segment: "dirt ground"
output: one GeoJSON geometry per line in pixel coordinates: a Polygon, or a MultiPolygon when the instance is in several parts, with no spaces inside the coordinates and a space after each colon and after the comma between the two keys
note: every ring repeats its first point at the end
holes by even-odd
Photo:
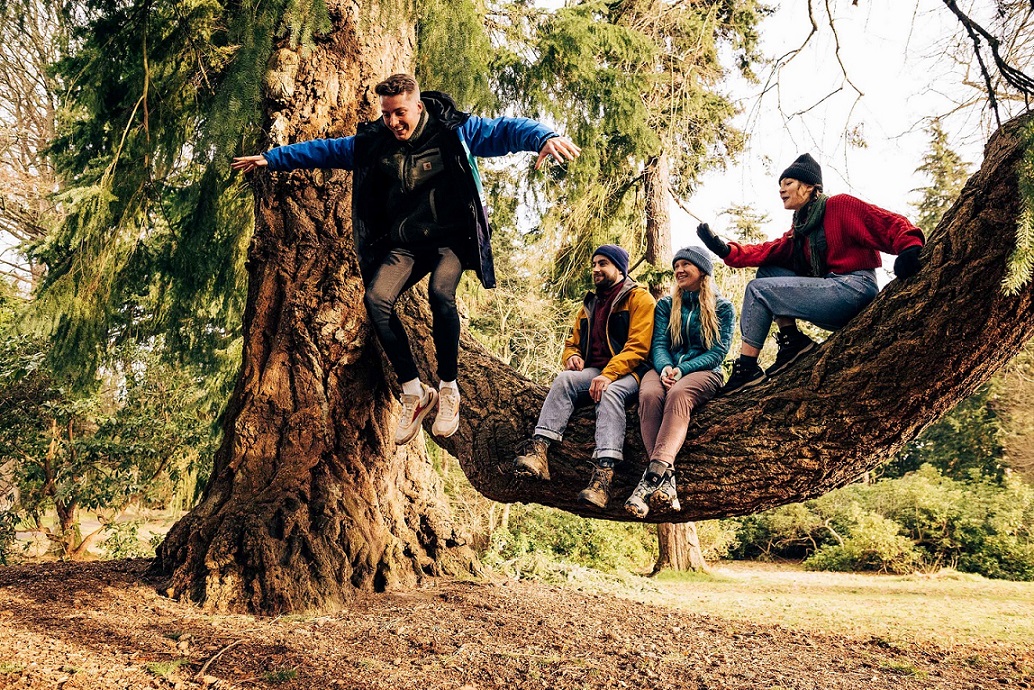
{"type": "Polygon", "coordinates": [[[856,639],[839,635],[804,633],[772,625],[758,625],[642,604],[624,598],[579,592],[572,588],[508,580],[445,581],[408,593],[361,596],[349,610],[332,616],[264,618],[204,615],[194,606],[160,597],[144,578],[146,560],[87,563],[56,563],[0,568],[0,688],[106,689],[111,688],[401,688],[469,690],[495,688],[682,688],[714,690],[730,688],[837,689],[1034,687],[1034,648],[1004,644],[946,648],[931,644],[899,645],[879,638],[856,639]]]}

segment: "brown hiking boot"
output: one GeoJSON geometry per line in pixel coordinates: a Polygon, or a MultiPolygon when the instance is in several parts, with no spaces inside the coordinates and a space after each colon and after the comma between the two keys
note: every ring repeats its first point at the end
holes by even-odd
{"type": "Polygon", "coordinates": [[[578,498],[582,501],[595,506],[601,509],[605,509],[609,500],[612,479],[614,473],[614,469],[610,467],[605,468],[596,466],[593,470],[589,485],[578,494],[578,498]]]}
{"type": "Polygon", "coordinates": [[[536,436],[532,438],[530,449],[527,453],[516,457],[515,466],[515,473],[519,478],[550,480],[547,453],[550,441],[540,436],[536,436]]]}

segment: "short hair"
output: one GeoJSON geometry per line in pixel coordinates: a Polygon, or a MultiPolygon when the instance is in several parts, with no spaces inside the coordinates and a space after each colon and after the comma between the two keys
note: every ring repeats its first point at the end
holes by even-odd
{"type": "Polygon", "coordinates": [[[396,96],[402,94],[409,94],[414,93],[419,97],[420,93],[419,86],[415,78],[411,75],[403,73],[398,73],[392,75],[375,86],[375,93],[379,96],[396,96]]]}

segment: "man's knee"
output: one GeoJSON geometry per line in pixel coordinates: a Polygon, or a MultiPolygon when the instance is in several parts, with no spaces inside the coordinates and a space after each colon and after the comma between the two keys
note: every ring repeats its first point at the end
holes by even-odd
{"type": "Polygon", "coordinates": [[[369,289],[364,296],[364,302],[368,312],[374,320],[380,321],[388,319],[393,312],[397,296],[380,292],[375,289],[369,289]]]}
{"type": "Polygon", "coordinates": [[[563,390],[576,390],[585,387],[581,381],[580,372],[569,370],[564,370],[559,373],[552,384],[552,388],[563,390]]]}
{"type": "Polygon", "coordinates": [[[431,289],[429,292],[429,304],[432,311],[439,314],[450,314],[456,312],[456,303],[454,291],[446,290],[439,290],[431,289]]]}
{"type": "Polygon", "coordinates": [[[623,407],[627,399],[636,394],[636,389],[631,389],[627,387],[612,384],[606,388],[601,396],[600,405],[611,405],[623,407]]]}

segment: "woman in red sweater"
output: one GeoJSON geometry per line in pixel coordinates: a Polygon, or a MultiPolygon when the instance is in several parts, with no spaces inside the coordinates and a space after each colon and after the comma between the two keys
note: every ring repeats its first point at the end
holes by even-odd
{"type": "Polygon", "coordinates": [[[893,268],[899,280],[913,276],[920,268],[919,253],[924,243],[922,231],[903,217],[845,194],[829,196],[822,193],[821,166],[808,154],[802,154],[780,175],[779,186],[784,208],[794,211],[791,230],[776,240],[753,245],[722,241],[704,222],[697,227],[698,237],[731,267],[758,267],[756,278],[747,285],[741,315],[742,351],[730,378],[719,394],[728,394],[762,383],[766,378],[782,372],[803,355],[818,345],[797,329],[796,319],[802,319],[832,331],[844,326],[874,299],[879,290],[874,270],[881,265],[880,252],[898,255],[893,268]],[[774,319],[779,327],[777,361],[766,371],[760,368],[757,360],[774,319]]]}

